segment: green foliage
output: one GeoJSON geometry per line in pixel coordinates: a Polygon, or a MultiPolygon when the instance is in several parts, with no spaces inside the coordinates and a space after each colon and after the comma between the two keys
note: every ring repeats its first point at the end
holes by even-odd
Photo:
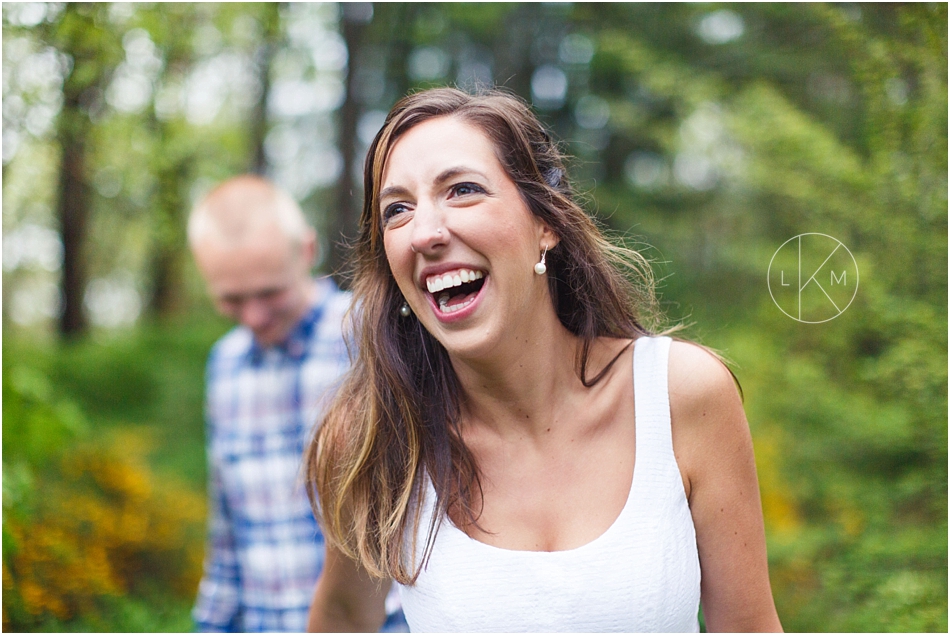
{"type": "Polygon", "coordinates": [[[8,367],[6,358],[3,374],[3,393],[4,415],[19,423],[3,431],[3,454],[8,457],[19,456],[31,468],[41,467],[46,459],[57,456],[76,435],[86,431],[88,426],[82,413],[73,402],[53,399],[53,386],[46,376],[33,367],[22,365],[8,367]]]}
{"type": "MultiPolygon", "coordinates": [[[[793,19],[827,39],[811,51],[787,50],[804,68],[762,68],[763,52],[757,42],[735,51],[728,67],[715,68],[681,48],[669,51],[651,34],[619,29],[602,33],[595,78],[609,91],[633,77],[652,94],[645,103],[620,92],[616,134],[627,139],[628,148],[666,155],[669,166],[689,146],[691,117],[703,116],[716,144],[703,150],[719,170],[719,181],[705,191],[691,193],[670,180],[646,189],[609,185],[594,192],[601,209],[614,210],[612,224],[635,224],[669,261],[660,268],[673,274],[662,291],[674,311],[692,313],[704,341],[725,352],[736,364],[756,444],[776,601],[787,630],[945,631],[947,627],[947,301],[946,60],[946,7],[919,5],[896,12],[861,6],[861,22],[837,8],[819,4],[793,19]],[[853,304],[838,319],[822,325],[798,324],[777,311],[764,285],[771,254],[788,238],[804,232],[820,232],[840,238],[855,254],[861,283],[853,304]],[[833,116],[794,76],[803,72],[835,74],[851,117],[833,116]],[[820,71],[807,64],[816,53],[823,61],[820,71]],[[757,71],[744,78],[737,70],[757,67],[757,71]]],[[[768,31],[790,19],[786,8],[749,7],[741,16],[768,31]]]]}
{"type": "Polygon", "coordinates": [[[210,344],[225,326],[218,320],[178,325],[173,345],[168,330],[144,329],[138,335],[109,341],[78,343],[60,349],[5,341],[3,360],[3,600],[5,630],[102,631],[187,631],[192,627],[189,613],[200,572],[205,529],[203,424],[201,415],[203,363],[210,344]]]}
{"type": "MultiPolygon", "coordinates": [[[[947,631],[947,5],[470,3],[378,4],[348,62],[361,80],[349,105],[357,115],[386,109],[407,89],[463,81],[462,68],[493,63],[494,80],[529,99],[532,72],[542,64],[559,66],[568,81],[563,104],[539,107],[539,114],[574,157],[571,176],[595,212],[618,234],[650,243],[662,300],[672,319],[695,322],[690,335],[726,353],[742,383],[756,446],[775,597],[785,628],[794,631],[947,631]],[[770,259],[782,242],[804,232],[822,232],[843,241],[855,256],[861,277],[857,295],[845,313],[826,324],[798,324],[775,308],[765,282],[770,259]],[[422,47],[444,54],[436,77],[411,78],[407,60],[422,47]],[[739,36],[700,38],[701,25],[715,14],[739,23],[739,36]],[[565,59],[560,48],[569,36],[591,45],[590,62],[565,59]],[[581,125],[578,111],[587,103],[608,108],[604,126],[581,125]]],[[[218,55],[276,48],[281,69],[305,62],[281,52],[299,7],[239,4],[67,5],[33,28],[4,23],[5,42],[39,54],[49,45],[75,52],[63,95],[103,85],[124,56],[123,36],[143,28],[162,57],[152,102],[137,113],[103,108],[101,91],[86,91],[81,112],[92,126],[89,172],[94,186],[87,264],[93,276],[129,269],[146,296],[156,296],[164,279],[179,292],[177,310],[197,310],[203,289],[183,257],[184,216],[192,196],[204,186],[245,169],[262,122],[227,107],[214,121],[196,124],[179,109],[157,109],[159,92],[184,90],[191,71],[218,55]]],[[[180,475],[191,493],[202,491],[204,472],[200,411],[203,356],[225,324],[203,319],[167,327],[148,325],[123,335],[56,349],[24,339],[29,332],[8,329],[4,344],[4,626],[9,614],[34,629],[97,630],[187,629],[185,595],[174,593],[171,572],[126,592],[118,577],[98,576],[95,604],[66,620],[23,613],[29,596],[39,603],[57,584],[5,601],[21,571],[8,568],[22,529],[54,505],[36,492],[47,481],[101,495],[91,467],[73,484],[66,475],[74,448],[102,438],[92,455],[110,456],[110,436],[130,429],[143,448],[140,462],[117,471],[180,475]]],[[[28,222],[46,224],[56,197],[56,141],[39,134],[4,169],[4,230],[28,222]]],[[[44,272],[4,272],[4,301],[19,282],[44,272]]],[[[37,88],[23,81],[26,106],[42,101],[37,88]]],[[[74,526],[50,543],[80,553],[67,536],[74,526]]],[[[128,497],[109,495],[113,512],[128,497]]],[[[313,124],[311,137],[334,138],[313,124]]]]}

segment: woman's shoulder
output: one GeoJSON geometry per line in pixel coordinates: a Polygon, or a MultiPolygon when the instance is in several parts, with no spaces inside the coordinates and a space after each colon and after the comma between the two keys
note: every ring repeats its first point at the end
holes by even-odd
{"type": "Polygon", "coordinates": [[[707,429],[726,418],[731,419],[742,410],[741,400],[735,378],[720,358],[708,349],[697,344],[675,339],[670,344],[668,380],[671,414],[675,423],[690,427],[699,426],[707,429]]]}
{"type": "Polygon", "coordinates": [[[748,445],[749,441],[749,430],[737,385],[733,375],[717,355],[702,346],[681,340],[674,340],[671,344],[669,359],[669,396],[674,449],[685,478],[691,483],[710,468],[716,468],[714,456],[724,456],[731,448],[748,445]]]}

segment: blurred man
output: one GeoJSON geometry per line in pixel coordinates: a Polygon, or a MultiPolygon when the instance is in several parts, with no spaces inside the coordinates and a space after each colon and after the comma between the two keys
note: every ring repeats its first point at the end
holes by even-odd
{"type": "MultiPolygon", "coordinates": [[[[328,278],[312,279],[310,271],[317,253],[316,235],[293,200],[262,177],[239,176],[218,186],[193,210],[188,225],[188,241],[217,310],[240,324],[215,344],[208,360],[206,406],[210,508],[209,539],[202,579],[193,616],[200,631],[304,631],[308,610],[324,557],[323,539],[311,511],[301,477],[301,458],[307,440],[332,388],[349,364],[342,336],[342,319],[351,299],[328,278]]],[[[405,623],[397,603],[390,597],[386,630],[400,630],[405,623]]]]}

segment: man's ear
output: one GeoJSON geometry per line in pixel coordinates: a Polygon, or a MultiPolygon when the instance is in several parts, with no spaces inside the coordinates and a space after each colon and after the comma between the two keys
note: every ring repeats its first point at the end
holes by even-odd
{"type": "Polygon", "coordinates": [[[301,259],[306,263],[308,271],[312,268],[318,260],[319,248],[316,231],[309,227],[307,232],[301,243],[301,259]]]}

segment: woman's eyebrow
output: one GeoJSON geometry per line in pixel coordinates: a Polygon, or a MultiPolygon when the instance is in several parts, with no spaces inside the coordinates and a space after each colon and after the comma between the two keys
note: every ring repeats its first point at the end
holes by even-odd
{"type": "Polygon", "coordinates": [[[381,201],[388,197],[405,197],[409,195],[409,191],[405,187],[398,185],[392,185],[394,186],[389,186],[380,191],[378,198],[381,201]]]}
{"type": "MultiPolygon", "coordinates": [[[[480,171],[470,167],[458,166],[448,168],[440,173],[434,180],[436,185],[440,185],[461,175],[468,174],[480,177],[487,181],[488,177],[480,171]]],[[[400,185],[391,185],[381,190],[377,199],[381,201],[389,197],[398,198],[402,198],[412,195],[407,188],[400,185]]]]}
{"type": "Polygon", "coordinates": [[[445,170],[438,175],[435,180],[436,184],[440,184],[457,177],[463,174],[472,174],[487,180],[487,176],[481,172],[473,168],[462,166],[458,166],[454,167],[451,167],[445,170]]]}

